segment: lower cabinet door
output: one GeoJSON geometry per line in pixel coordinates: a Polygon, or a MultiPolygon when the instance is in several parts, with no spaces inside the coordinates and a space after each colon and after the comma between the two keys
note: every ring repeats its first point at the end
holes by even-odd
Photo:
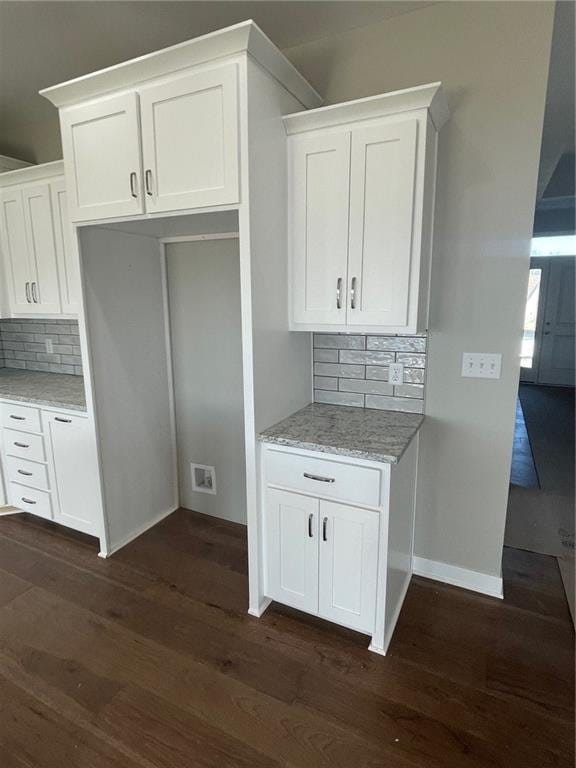
{"type": "Polygon", "coordinates": [[[266,494],[265,535],[265,546],[267,562],[267,592],[268,596],[284,604],[312,613],[318,612],[318,517],[319,501],[313,498],[269,488],[266,494]]]}
{"type": "Polygon", "coordinates": [[[94,534],[98,532],[99,500],[100,496],[96,447],[95,441],[87,419],[67,414],[59,414],[51,412],[43,412],[48,438],[48,450],[53,462],[54,479],[53,491],[58,501],[54,516],[55,520],[82,532],[94,534]]]}
{"type": "Polygon", "coordinates": [[[379,513],[328,501],[320,501],[319,516],[320,552],[319,615],[328,620],[368,633],[373,632],[375,617],[379,528],[379,513]]]}

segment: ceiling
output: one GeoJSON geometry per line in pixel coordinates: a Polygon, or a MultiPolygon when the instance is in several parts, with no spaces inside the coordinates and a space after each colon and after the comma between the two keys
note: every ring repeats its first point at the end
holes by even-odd
{"type": "Polygon", "coordinates": [[[54,107],[37,93],[41,89],[155,50],[249,19],[256,21],[279,48],[285,48],[413,11],[433,3],[408,1],[392,2],[339,1],[335,2],[277,2],[163,1],[120,0],[112,2],[101,0],[77,0],[73,2],[4,1],[0,2],[0,125],[6,127],[46,121],[54,118],[54,107]]]}

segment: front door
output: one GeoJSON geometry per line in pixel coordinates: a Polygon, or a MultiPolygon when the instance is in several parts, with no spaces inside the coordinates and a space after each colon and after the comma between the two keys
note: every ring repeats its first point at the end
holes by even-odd
{"type": "Polygon", "coordinates": [[[575,380],[575,267],[576,257],[557,257],[548,258],[548,275],[545,300],[542,310],[542,335],[538,376],[538,383],[545,385],[574,386],[575,380]]]}

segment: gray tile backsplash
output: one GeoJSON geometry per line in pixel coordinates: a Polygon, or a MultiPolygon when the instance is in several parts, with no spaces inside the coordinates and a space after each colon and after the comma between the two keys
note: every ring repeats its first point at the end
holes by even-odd
{"type": "Polygon", "coordinates": [[[427,335],[399,336],[315,333],[313,337],[314,373],[314,402],[422,413],[424,403],[427,348],[427,335]],[[391,362],[402,362],[404,366],[404,384],[393,386],[388,381],[388,367],[391,362]]]}
{"type": "Polygon", "coordinates": [[[82,366],[78,325],[76,320],[1,319],[0,324],[0,367],[15,368],[38,371],[82,375],[82,366]],[[52,340],[52,354],[46,351],[46,339],[52,340]]]}

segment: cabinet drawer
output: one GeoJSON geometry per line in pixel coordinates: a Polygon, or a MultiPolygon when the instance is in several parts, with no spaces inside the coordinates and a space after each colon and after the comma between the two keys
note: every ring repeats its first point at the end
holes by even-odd
{"type": "Polygon", "coordinates": [[[23,431],[38,432],[42,432],[40,416],[40,410],[32,407],[4,403],[1,405],[2,419],[3,426],[23,431]]]}
{"type": "Polygon", "coordinates": [[[317,496],[332,498],[369,506],[380,506],[381,473],[378,469],[351,465],[334,461],[273,450],[268,450],[266,454],[266,482],[270,484],[307,492],[317,496]]]}
{"type": "Polygon", "coordinates": [[[16,507],[32,514],[48,519],[52,519],[52,511],[50,494],[44,491],[29,488],[23,485],[12,482],[9,485],[9,495],[11,504],[16,507]]]}
{"type": "Polygon", "coordinates": [[[8,481],[48,491],[50,487],[46,465],[37,463],[13,456],[6,456],[6,475],[8,481]]]}
{"type": "Polygon", "coordinates": [[[7,455],[28,459],[34,461],[44,462],[45,458],[44,441],[42,435],[36,435],[18,431],[11,429],[4,429],[3,440],[4,438],[4,450],[7,455]]]}

